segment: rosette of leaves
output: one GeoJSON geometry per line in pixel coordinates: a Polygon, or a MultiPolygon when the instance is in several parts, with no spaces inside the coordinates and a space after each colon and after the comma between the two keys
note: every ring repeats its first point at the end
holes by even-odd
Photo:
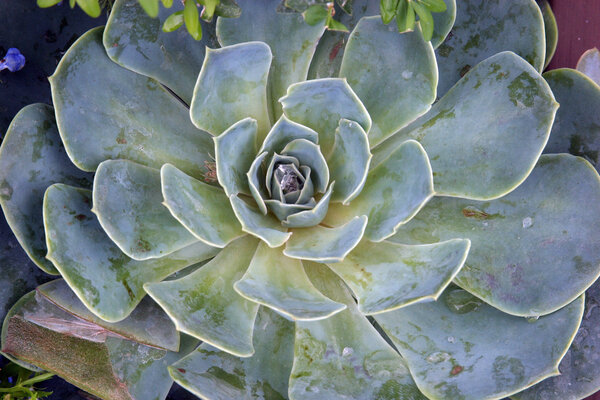
{"type": "Polygon", "coordinates": [[[55,372],[86,390],[108,399],[164,398],[173,380],[203,398],[497,399],[513,395],[555,374],[582,321],[585,292],[600,275],[600,177],[587,159],[566,154],[542,154],[548,141],[575,117],[567,113],[553,129],[558,104],[541,71],[546,59],[546,31],[542,13],[534,1],[519,0],[509,10],[498,1],[447,1],[432,42],[426,42],[420,29],[402,33],[371,14],[370,2],[355,1],[353,15],[343,22],[353,30],[341,45],[325,33],[325,24],[307,25],[298,13],[277,13],[279,1],[239,2],[243,15],[204,26],[203,47],[183,33],[168,34],[158,30],[167,14],[152,19],[132,0],[117,1],[106,27],[90,30],[72,46],[51,78],[54,107],[39,104],[26,107],[14,118],[0,150],[1,203],[8,222],[25,250],[42,269],[63,278],[43,285],[20,300],[8,313],[2,331],[2,351],[22,364],[55,372]]]}

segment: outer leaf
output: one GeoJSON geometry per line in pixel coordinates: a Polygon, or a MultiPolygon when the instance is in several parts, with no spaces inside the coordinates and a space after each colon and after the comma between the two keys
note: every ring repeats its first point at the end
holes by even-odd
{"type": "Polygon", "coordinates": [[[107,160],[99,165],[94,179],[93,202],[93,212],[97,215],[99,223],[107,234],[127,256],[137,260],[142,260],[161,257],[197,242],[196,238],[179,223],[162,203],[161,180],[160,171],[125,160],[107,160]]]}
{"type": "Polygon", "coordinates": [[[431,399],[499,399],[517,392],[546,378],[558,374],[558,365],[574,337],[583,313],[583,295],[558,312],[533,321],[508,315],[491,307],[460,289],[455,288],[446,290],[439,301],[421,304],[374,316],[405,358],[420,390],[431,399]],[[517,341],[521,342],[520,346],[513,345],[517,341]]]}
{"type": "Polygon", "coordinates": [[[46,8],[51,7],[59,3],[62,0],[37,0],[37,6],[41,8],[46,8]]]}
{"type": "Polygon", "coordinates": [[[328,78],[324,79],[312,80],[292,85],[288,88],[287,95],[279,100],[282,104],[284,114],[290,119],[314,130],[319,133],[319,141],[323,154],[327,157],[330,153],[334,143],[335,131],[341,118],[358,122],[367,133],[371,126],[371,119],[366,109],[360,100],[352,90],[345,79],[328,78]]]}
{"type": "Polygon", "coordinates": [[[47,190],[44,200],[44,222],[49,252],[47,256],[52,262],[75,293],[92,313],[109,322],[117,322],[128,316],[145,294],[142,287],[144,283],[160,281],[173,273],[186,267],[214,256],[217,250],[202,243],[189,246],[162,258],[143,261],[135,261],[124,255],[119,249],[106,235],[90,210],[91,195],[89,191],[55,183],[47,190]]]}
{"type": "MultiPolygon", "coordinates": [[[[395,16],[396,9],[398,6],[398,0],[381,0],[380,3],[381,18],[384,24],[389,24],[395,16]]],[[[408,4],[408,2],[403,1],[404,4],[408,4]]]]}
{"type": "Polygon", "coordinates": [[[57,307],[43,297],[36,297],[33,291],[21,299],[11,310],[12,316],[4,322],[2,334],[2,351],[39,366],[66,379],[86,391],[101,397],[118,400],[145,399],[165,399],[173,381],[168,375],[166,367],[189,353],[198,342],[190,338],[184,339],[179,353],[169,352],[111,335],[100,340],[92,333],[104,330],[97,325],[85,321],[89,333],[87,337],[73,335],[71,331],[54,331],[44,327],[39,322],[52,320],[64,327],[76,328],[82,324],[81,320],[57,307]]]}
{"type": "Polygon", "coordinates": [[[292,232],[287,232],[287,228],[283,227],[279,221],[273,215],[265,215],[247,204],[244,200],[236,196],[230,196],[230,202],[236,215],[242,226],[242,230],[255,236],[266,242],[272,248],[282,246],[290,237],[292,232]]]}
{"type": "Polygon", "coordinates": [[[332,315],[346,309],[345,305],[335,302],[326,297],[315,288],[308,278],[301,261],[286,257],[279,249],[270,249],[266,244],[260,243],[248,269],[242,278],[234,284],[234,289],[241,295],[249,300],[256,302],[271,308],[289,319],[299,321],[308,321],[328,318],[332,315]]]}
{"type": "Polygon", "coordinates": [[[549,87],[536,71],[522,59],[510,52],[503,52],[483,61],[474,68],[426,114],[393,136],[373,151],[372,169],[408,138],[416,139],[422,144],[430,158],[433,170],[436,194],[484,200],[497,198],[513,190],[529,175],[546,143],[558,106],[549,87]]]}
{"type": "Polygon", "coordinates": [[[325,21],[329,15],[327,9],[321,5],[315,4],[306,9],[302,14],[305,22],[309,25],[313,26],[325,21]]]}
{"type": "Polygon", "coordinates": [[[196,129],[189,121],[186,108],[155,81],[121,68],[109,59],[102,44],[102,28],[95,28],[83,35],[68,51],[62,59],[54,75],[49,78],[51,84],[53,101],[56,108],[57,123],[67,152],[74,163],[83,170],[94,171],[99,163],[107,159],[128,159],[157,169],[168,161],[194,176],[201,176],[203,161],[210,161],[209,154],[213,147],[209,135],[196,129]]]}
{"type": "Polygon", "coordinates": [[[355,122],[344,119],[342,119],[335,133],[335,140],[332,154],[328,162],[331,175],[331,180],[336,182],[335,191],[332,197],[332,201],[341,201],[345,206],[359,194],[365,183],[372,155],[369,150],[369,142],[365,131],[355,122]]]}
{"type": "Polygon", "coordinates": [[[583,399],[595,393],[600,387],[600,369],[597,360],[599,348],[600,330],[600,313],[598,309],[600,294],[600,283],[596,282],[585,294],[585,307],[583,320],[575,338],[568,351],[562,359],[559,366],[560,375],[546,379],[525,391],[511,397],[518,400],[544,400],[549,398],[562,399],[576,398],[583,399]]]}
{"type": "Polygon", "coordinates": [[[240,357],[247,357],[255,353],[252,344],[252,332],[258,305],[243,298],[233,290],[233,283],[241,278],[248,267],[256,248],[257,241],[248,235],[231,243],[212,260],[200,269],[178,280],[143,285],[147,292],[168,314],[175,323],[178,330],[198,338],[222,350],[240,357]]]}
{"type": "Polygon", "coordinates": [[[582,55],[577,64],[577,70],[588,76],[591,79],[597,84],[600,85],[600,52],[597,48],[593,48],[588,50],[582,55]]]}
{"type": "Polygon", "coordinates": [[[64,152],[54,118],[54,110],[49,106],[41,104],[33,104],[22,109],[14,118],[3,140],[0,149],[0,203],[5,217],[17,239],[29,257],[43,270],[51,274],[57,274],[57,270],[45,257],[47,251],[45,243],[42,216],[42,203],[44,192],[48,186],[56,182],[63,182],[84,187],[91,187],[92,176],[77,169],[70,161],[64,152]]]}
{"type": "Polygon", "coordinates": [[[433,32],[434,24],[433,17],[431,13],[425,6],[420,3],[416,2],[412,2],[411,5],[414,10],[419,17],[419,23],[422,33],[423,37],[426,41],[430,41],[433,36],[433,32]]]}
{"type": "Polygon", "coordinates": [[[600,233],[600,210],[593,205],[600,201],[600,177],[590,164],[583,159],[564,154],[543,156],[529,178],[517,189],[499,200],[484,202],[445,198],[435,198],[411,221],[402,227],[392,240],[403,243],[430,243],[457,237],[469,238],[473,243],[465,266],[454,281],[462,287],[493,306],[514,315],[525,316],[537,316],[552,312],[571,302],[585,291],[600,275],[600,242],[596,239],[600,233]]]}
{"type": "MultiPolygon", "coordinates": [[[[324,34],[317,47],[309,70],[308,79],[317,79],[338,76],[346,42],[348,37],[346,33],[328,30],[324,34]]],[[[351,30],[352,30],[363,16],[374,16],[380,14],[380,5],[379,1],[369,0],[352,0],[352,14],[338,13],[340,22],[351,30]]]]}
{"type": "Polygon", "coordinates": [[[349,206],[339,204],[332,204],[324,223],[336,225],[357,215],[366,215],[369,220],[365,233],[365,237],[373,241],[380,241],[394,234],[399,226],[411,219],[429,200],[433,195],[433,180],[431,168],[427,155],[420,144],[411,140],[405,142],[384,161],[370,171],[365,185],[359,196],[351,202],[349,206]]]}
{"type": "Polygon", "coordinates": [[[235,239],[243,235],[242,228],[233,211],[227,204],[227,197],[221,189],[204,183],[191,177],[169,164],[165,164],[161,169],[161,178],[162,192],[166,206],[173,216],[195,236],[208,245],[222,248],[235,239]]]}
{"type": "Polygon", "coordinates": [[[213,400],[248,399],[266,400],[287,398],[288,388],[288,382],[293,360],[294,324],[267,308],[260,307],[254,328],[253,338],[255,353],[251,357],[241,358],[220,351],[207,344],[203,344],[194,352],[169,368],[169,372],[176,382],[201,398],[209,398],[213,400]]]}
{"type": "Polygon", "coordinates": [[[503,0],[463,0],[457,8],[456,20],[452,29],[452,35],[436,49],[439,71],[438,96],[443,96],[469,69],[490,56],[503,51],[512,51],[527,60],[538,71],[542,71],[545,59],[545,34],[542,13],[534,0],[514,0],[507,6],[503,0]]]}
{"type": "Polygon", "coordinates": [[[569,69],[557,69],[544,74],[544,75],[561,106],[557,114],[548,143],[543,152],[548,153],[561,153],[566,152],[586,158],[598,169],[600,168],[600,115],[597,111],[600,106],[600,87],[580,72],[569,69]]]}
{"type": "Polygon", "coordinates": [[[250,118],[246,118],[233,125],[221,135],[214,138],[215,144],[215,159],[217,171],[217,176],[219,183],[223,188],[227,196],[240,193],[250,194],[247,173],[256,155],[257,139],[257,121],[250,118]]]}
{"type": "Polygon", "coordinates": [[[328,228],[321,226],[316,226],[308,228],[292,230],[293,234],[287,243],[283,253],[288,257],[306,260],[310,260],[328,263],[339,262],[358,244],[362,237],[367,223],[367,217],[363,215],[355,217],[344,225],[334,228],[328,228]]]}
{"type": "Polygon", "coordinates": [[[342,262],[328,264],[349,286],[358,299],[358,309],[364,314],[375,314],[389,311],[423,301],[436,300],[460,270],[465,262],[470,246],[470,240],[455,239],[430,245],[415,246],[411,245],[400,245],[388,242],[375,243],[363,240],[342,262]]]}
{"type": "Polygon", "coordinates": [[[247,117],[257,120],[259,141],[263,139],[270,127],[270,123],[267,102],[267,78],[272,57],[271,50],[265,43],[257,42],[250,42],[214,50],[208,48],[203,65],[195,87],[190,110],[191,119],[196,126],[218,136],[233,124],[247,117]]]}
{"type": "Polygon", "coordinates": [[[415,13],[411,3],[403,0],[399,5],[396,11],[396,20],[398,31],[401,33],[413,31],[416,20],[415,13]]]}
{"type": "MultiPolygon", "coordinates": [[[[167,315],[149,298],[144,298],[141,302],[132,312],[129,317],[120,322],[114,323],[106,322],[89,311],[86,307],[76,296],[65,281],[58,279],[39,286],[36,291],[57,306],[81,320],[98,326],[98,332],[102,327],[106,332],[99,334],[98,337],[117,336],[143,344],[163,349],[178,352],[180,343],[179,334],[167,315]]],[[[34,323],[59,332],[63,332],[78,337],[76,326],[60,326],[56,321],[39,319],[34,323]]],[[[82,322],[81,327],[86,326],[82,322]]]]}
{"type": "Polygon", "coordinates": [[[403,360],[384,340],[357,308],[352,297],[341,281],[334,274],[321,264],[310,263],[307,272],[318,288],[329,296],[347,305],[347,309],[323,321],[307,322],[297,322],[294,350],[294,363],[290,379],[289,395],[291,399],[340,399],[344,398],[361,399],[383,399],[388,398],[421,400],[425,398],[418,390],[403,360]]]}
{"type": "Polygon", "coordinates": [[[152,18],[145,13],[136,0],[115,0],[103,37],[103,44],[109,57],[118,64],[137,73],[153,78],[170,88],[189,105],[192,99],[193,85],[201,68],[205,53],[205,46],[213,47],[217,45],[213,27],[203,22],[200,23],[203,33],[203,40],[199,43],[185,30],[180,30],[173,34],[170,30],[175,30],[184,23],[183,12],[184,7],[182,1],[175,1],[170,9],[161,7],[158,13],[158,18],[152,18]],[[177,23],[172,25],[172,21],[177,23]]]}
{"type": "Polygon", "coordinates": [[[362,18],[349,38],[339,76],[347,78],[350,85],[366,107],[373,121],[372,129],[368,131],[370,145],[374,146],[427,111],[436,98],[437,69],[433,47],[424,40],[420,32],[407,32],[400,34],[382,23],[381,18],[376,16],[362,18]],[[382,51],[383,46],[387,51],[382,51]]]}
{"type": "Polygon", "coordinates": [[[542,0],[538,3],[541,9],[544,23],[546,48],[545,55],[544,69],[546,69],[554,55],[557,47],[558,39],[558,30],[557,23],[555,17],[548,0],[542,0]]]}
{"type": "Polygon", "coordinates": [[[269,94],[271,115],[276,119],[281,116],[281,107],[276,101],[285,94],[287,89],[291,84],[306,80],[309,65],[318,41],[324,31],[324,20],[312,26],[307,24],[299,14],[293,13],[278,13],[276,10],[280,2],[279,0],[265,0],[258,2],[247,0],[241,0],[240,5],[244,11],[238,19],[227,19],[219,18],[217,22],[217,32],[221,45],[226,46],[251,41],[262,41],[269,45],[274,55],[270,77],[269,94]]]}

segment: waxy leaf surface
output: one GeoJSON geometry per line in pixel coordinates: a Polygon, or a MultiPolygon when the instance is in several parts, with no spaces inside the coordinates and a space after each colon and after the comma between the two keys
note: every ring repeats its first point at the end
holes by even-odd
{"type": "Polygon", "coordinates": [[[107,234],[127,256],[137,260],[142,260],[162,257],[198,241],[195,237],[178,222],[163,204],[163,197],[161,189],[161,179],[159,170],[141,165],[127,160],[107,160],[100,164],[94,177],[93,200],[93,210],[104,230],[107,234]]]}
{"type": "Polygon", "coordinates": [[[186,267],[214,256],[218,250],[201,242],[189,246],[161,258],[142,261],[135,261],[123,254],[105,233],[90,209],[92,197],[90,191],[56,183],[47,190],[44,200],[44,223],[49,252],[48,256],[65,280],[90,311],[106,321],[117,322],[128,316],[145,295],[143,283],[160,281],[173,273],[186,267]]]}
{"type": "Polygon", "coordinates": [[[258,312],[253,334],[253,344],[255,352],[252,356],[241,358],[219,350],[206,343],[202,344],[198,349],[169,368],[171,375],[177,383],[201,398],[212,400],[250,399],[255,400],[279,400],[287,398],[289,377],[293,362],[294,324],[268,308],[262,306],[258,312]]]}
{"type": "Polygon", "coordinates": [[[264,0],[257,2],[249,0],[238,0],[238,4],[244,10],[239,18],[219,18],[217,22],[217,34],[222,47],[250,41],[258,41],[265,42],[271,49],[273,53],[273,61],[269,78],[269,98],[271,113],[276,120],[282,113],[281,107],[277,100],[285,94],[287,89],[291,84],[306,80],[309,66],[318,41],[324,31],[324,21],[312,26],[306,23],[299,13],[286,13],[276,12],[281,0],[264,0]]]}
{"type": "Polygon", "coordinates": [[[146,284],[144,288],[153,299],[165,310],[175,323],[178,330],[198,338],[218,348],[240,357],[247,357],[253,354],[252,337],[254,322],[259,304],[246,300],[233,290],[233,284],[243,276],[256,249],[258,241],[248,235],[233,242],[226,247],[212,260],[196,271],[177,280],[146,284]]]}
{"type": "Polygon", "coordinates": [[[271,308],[290,319],[295,320],[313,320],[324,319],[344,309],[345,305],[332,301],[319,292],[310,281],[307,276],[301,261],[287,257],[282,253],[281,248],[272,249],[262,242],[258,247],[248,269],[242,278],[234,286],[235,290],[243,297],[271,308]]]}
{"type": "Polygon", "coordinates": [[[47,252],[42,217],[42,204],[44,193],[47,187],[54,183],[61,182],[86,188],[91,187],[92,175],[77,169],[65,154],[56,124],[52,107],[44,104],[33,104],[22,109],[14,118],[3,140],[0,149],[0,203],[5,217],[17,239],[30,258],[44,271],[51,274],[58,274],[57,270],[45,257],[47,252]]]}
{"type": "Polygon", "coordinates": [[[399,34],[394,24],[384,25],[379,15],[371,17],[362,18],[349,37],[341,67],[340,76],[347,78],[348,82],[368,110],[373,122],[371,129],[368,133],[370,145],[374,146],[427,111],[436,98],[437,74],[437,67],[432,45],[424,40],[420,30],[399,34]]]}
{"type": "Polygon", "coordinates": [[[107,159],[128,159],[158,169],[165,163],[172,163],[187,173],[198,177],[202,175],[203,161],[209,161],[213,146],[210,135],[195,128],[189,119],[186,107],[154,80],[130,71],[116,64],[108,57],[102,44],[102,27],[89,31],[79,38],[62,59],[50,80],[58,127],[67,152],[72,161],[80,168],[87,171],[94,171],[99,163],[107,159]]]}
{"type": "Polygon", "coordinates": [[[534,320],[508,315],[490,306],[459,288],[453,287],[446,290],[437,302],[419,304],[374,316],[375,320],[381,325],[405,359],[420,390],[431,399],[462,399],[467,400],[500,399],[524,389],[550,376],[558,374],[558,365],[574,337],[582,317],[584,302],[582,295],[563,309],[554,313],[534,320]],[[522,345],[515,346],[516,341],[522,345]]]}
{"type": "Polygon", "coordinates": [[[558,106],[547,83],[529,64],[513,53],[503,52],[489,58],[474,67],[470,72],[424,115],[373,150],[372,168],[376,167],[387,155],[409,138],[419,141],[425,149],[430,159],[434,175],[435,194],[484,200],[500,197],[517,187],[530,173],[547,141],[558,106]]]}
{"type": "Polygon", "coordinates": [[[600,243],[597,239],[600,234],[600,209],[595,206],[600,200],[600,176],[586,160],[566,154],[542,156],[529,178],[514,191],[498,200],[483,202],[449,198],[434,198],[413,220],[401,227],[391,240],[401,243],[432,243],[458,237],[471,239],[472,245],[465,265],[455,280],[457,284],[504,312],[522,316],[539,316],[558,310],[582,294],[600,275],[600,243]]]}

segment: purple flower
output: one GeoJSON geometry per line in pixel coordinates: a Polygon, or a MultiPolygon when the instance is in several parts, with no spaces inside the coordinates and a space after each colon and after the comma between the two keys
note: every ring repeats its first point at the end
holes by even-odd
{"type": "Polygon", "coordinates": [[[12,72],[18,71],[24,67],[25,63],[25,58],[20,52],[17,48],[10,48],[3,59],[0,60],[0,71],[6,69],[12,72]]]}

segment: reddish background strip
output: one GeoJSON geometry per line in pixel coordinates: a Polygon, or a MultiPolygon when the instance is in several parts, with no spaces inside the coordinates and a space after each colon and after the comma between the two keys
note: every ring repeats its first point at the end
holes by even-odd
{"type": "MultiPolygon", "coordinates": [[[[557,50],[548,68],[553,69],[565,67],[575,68],[578,60],[582,53],[588,49],[595,47],[600,48],[600,0],[549,0],[552,8],[556,17],[559,33],[557,50]]],[[[600,391],[586,399],[587,400],[600,400],[600,391]]]]}

